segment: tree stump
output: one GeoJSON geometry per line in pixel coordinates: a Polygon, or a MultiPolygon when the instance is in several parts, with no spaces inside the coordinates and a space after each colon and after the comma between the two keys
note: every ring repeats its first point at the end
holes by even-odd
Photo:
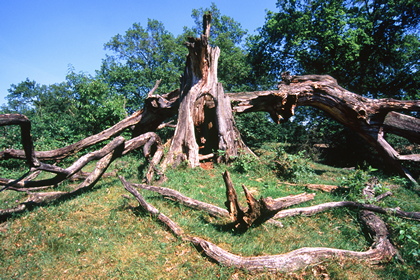
{"type": "Polygon", "coordinates": [[[184,161],[188,161],[190,167],[197,167],[201,158],[216,160],[220,162],[225,162],[239,154],[240,150],[247,149],[241,138],[234,121],[229,97],[224,93],[223,86],[218,82],[217,73],[218,59],[220,55],[220,49],[209,45],[211,14],[206,14],[203,20],[203,33],[200,38],[189,38],[186,44],[189,51],[184,72],[181,81],[177,127],[166,158],[163,163],[163,169],[170,165],[175,166],[184,161]]]}

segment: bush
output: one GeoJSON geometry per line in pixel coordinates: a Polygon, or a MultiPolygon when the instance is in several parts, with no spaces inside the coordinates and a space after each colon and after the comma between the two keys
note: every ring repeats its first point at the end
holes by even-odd
{"type": "Polygon", "coordinates": [[[310,158],[306,155],[304,151],[300,151],[295,154],[290,154],[285,151],[284,145],[272,144],[265,144],[262,149],[257,151],[261,154],[262,159],[271,169],[271,170],[275,171],[277,176],[290,181],[295,182],[299,182],[312,178],[315,174],[314,170],[311,166],[310,162],[310,158]]]}

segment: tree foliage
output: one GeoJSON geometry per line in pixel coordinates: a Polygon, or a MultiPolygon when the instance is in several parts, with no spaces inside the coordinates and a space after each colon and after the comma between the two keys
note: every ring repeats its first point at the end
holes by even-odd
{"type": "MultiPolygon", "coordinates": [[[[123,34],[118,34],[105,44],[105,49],[110,51],[94,77],[70,71],[65,82],[53,85],[40,85],[28,79],[10,87],[7,106],[2,111],[26,114],[34,123],[34,139],[57,139],[67,144],[113,124],[127,112],[131,113],[141,108],[145,97],[156,80],[162,80],[158,93],[166,93],[178,87],[187,51],[183,44],[188,36],[198,37],[202,30],[202,14],[212,12],[211,44],[220,47],[221,51],[218,68],[219,78],[225,90],[230,92],[272,88],[277,84],[280,72],[289,70],[297,74],[313,73],[320,74],[329,74],[338,79],[339,83],[351,91],[376,97],[387,96],[408,99],[420,99],[418,90],[420,78],[419,4],[414,0],[393,1],[389,0],[359,1],[331,0],[327,1],[313,0],[287,0],[278,2],[278,11],[268,13],[266,22],[259,34],[249,38],[246,30],[234,19],[221,13],[214,3],[210,7],[192,10],[193,26],[176,36],[167,31],[161,22],[149,19],[145,27],[136,22],[123,34]]],[[[237,116],[237,122],[248,145],[258,147],[267,141],[293,142],[310,147],[314,143],[327,143],[342,147],[356,141],[344,141],[350,137],[339,125],[329,122],[321,112],[299,108],[293,122],[279,126],[269,121],[267,115],[261,113],[254,116],[237,116]]]]}
{"type": "MultiPolygon", "coordinates": [[[[278,12],[268,12],[266,21],[259,34],[251,38],[249,51],[257,84],[263,84],[267,87],[280,79],[280,72],[290,71],[294,74],[328,74],[337,79],[339,84],[351,91],[374,98],[389,97],[401,99],[418,99],[420,84],[420,38],[418,33],[420,20],[420,5],[418,1],[406,0],[401,1],[385,0],[361,1],[333,0],[322,1],[318,0],[286,0],[277,2],[278,12]]],[[[297,120],[307,127],[306,135],[311,135],[312,143],[325,143],[341,151],[348,151],[347,155],[341,154],[341,158],[349,164],[362,164],[365,159],[350,151],[353,144],[363,142],[351,132],[341,128],[324,114],[309,108],[300,108],[297,112],[297,120]]],[[[305,134],[295,141],[305,142],[305,134]]]]}
{"type": "Polygon", "coordinates": [[[255,75],[269,75],[273,78],[278,78],[280,72],[287,70],[300,74],[328,74],[336,78],[339,83],[351,91],[376,97],[418,98],[418,90],[420,83],[420,41],[418,31],[420,19],[420,5],[418,1],[412,0],[395,1],[390,0],[357,1],[335,0],[322,1],[318,0],[288,0],[277,2],[279,12],[268,12],[266,24],[260,29],[260,34],[254,37],[251,49],[255,75]]]}
{"type": "Polygon", "coordinates": [[[105,44],[105,49],[112,51],[114,55],[108,55],[104,60],[100,72],[100,74],[109,85],[119,94],[123,95],[127,100],[127,108],[132,111],[138,110],[141,106],[146,95],[157,79],[162,81],[158,91],[165,93],[173,90],[178,84],[183,69],[185,57],[187,52],[182,43],[184,42],[183,36],[176,37],[165,29],[164,24],[156,20],[149,20],[146,27],[142,27],[139,23],[134,23],[132,27],[127,30],[123,36],[119,34],[113,37],[109,42],[105,44]]]}
{"type": "MultiPolygon", "coordinates": [[[[7,107],[3,108],[3,113],[17,113],[26,115],[33,123],[32,131],[35,142],[38,146],[38,149],[50,149],[73,143],[90,135],[101,131],[114,124],[125,116],[124,107],[124,99],[112,92],[110,86],[98,77],[93,77],[80,73],[76,73],[71,70],[67,76],[65,82],[51,85],[41,85],[28,79],[16,85],[11,85],[7,98],[8,102],[7,107]]],[[[14,139],[13,135],[9,135],[10,139],[14,139]]]]}

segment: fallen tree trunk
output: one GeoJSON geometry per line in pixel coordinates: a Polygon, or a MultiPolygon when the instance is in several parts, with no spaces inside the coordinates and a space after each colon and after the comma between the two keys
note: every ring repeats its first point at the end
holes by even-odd
{"type": "Polygon", "coordinates": [[[402,156],[383,138],[386,132],[400,135],[416,143],[420,143],[419,119],[392,112],[394,111],[420,111],[420,100],[403,101],[392,99],[370,99],[348,91],[338,85],[335,79],[329,76],[313,75],[293,76],[279,84],[278,90],[252,92],[232,93],[228,94],[232,101],[234,111],[240,113],[258,111],[268,111],[273,120],[278,123],[286,121],[293,115],[296,106],[310,106],[318,108],[326,112],[334,119],[356,132],[372,146],[388,161],[395,171],[411,180],[413,183],[417,184],[415,179],[411,175],[401,164],[402,160],[419,160],[419,155],[402,156]]]}
{"type": "Polygon", "coordinates": [[[123,178],[119,177],[125,188],[136,198],[143,209],[159,219],[163,223],[169,227],[174,234],[184,240],[192,243],[208,257],[220,264],[250,271],[271,271],[290,272],[301,269],[311,265],[315,265],[320,262],[328,260],[339,259],[364,260],[371,263],[389,262],[397,252],[388,238],[388,232],[385,223],[377,216],[367,211],[361,211],[360,216],[361,221],[368,231],[373,241],[371,248],[364,252],[360,252],[330,248],[303,248],[283,254],[253,257],[244,257],[233,254],[206,240],[199,237],[190,236],[185,233],[179,225],[163,214],[158,211],[155,207],[146,202],[139,192],[128,182],[123,178]]]}

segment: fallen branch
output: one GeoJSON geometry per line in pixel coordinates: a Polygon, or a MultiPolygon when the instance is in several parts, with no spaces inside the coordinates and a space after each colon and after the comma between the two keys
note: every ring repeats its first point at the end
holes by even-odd
{"type": "MultiPolygon", "coordinates": [[[[139,184],[131,183],[132,186],[142,189],[156,192],[160,194],[166,198],[182,203],[184,205],[196,210],[204,211],[208,213],[212,216],[224,218],[230,218],[230,214],[227,210],[217,206],[190,198],[175,190],[168,188],[161,187],[144,184],[139,184]]],[[[314,198],[314,194],[309,194],[303,193],[296,195],[292,195],[285,197],[274,199],[272,200],[282,203],[283,207],[288,207],[314,198]]],[[[280,222],[270,219],[266,222],[276,225],[280,225],[280,222]]]]}
{"type": "Polygon", "coordinates": [[[229,214],[227,210],[216,206],[212,204],[210,204],[196,200],[186,196],[175,190],[167,188],[148,185],[144,184],[140,184],[130,183],[132,186],[151,191],[157,192],[165,197],[170,198],[187,206],[196,210],[200,210],[205,211],[211,215],[217,217],[229,217],[229,214]]]}
{"type": "MultiPolygon", "coordinates": [[[[114,159],[134,150],[144,145],[144,153],[146,157],[150,157],[151,153],[151,148],[156,143],[157,149],[161,153],[156,152],[150,162],[157,164],[161,157],[162,151],[159,137],[154,133],[150,132],[139,136],[126,142],[123,137],[118,137],[105,146],[100,150],[86,154],[66,169],[54,166],[50,166],[45,169],[43,163],[39,164],[41,169],[56,170],[62,170],[54,178],[36,181],[23,180],[15,181],[0,178],[0,184],[10,184],[6,188],[10,190],[25,191],[29,193],[28,198],[16,207],[8,209],[0,209],[0,220],[7,219],[12,213],[20,213],[30,208],[75,195],[81,191],[92,188],[101,177],[114,159]],[[94,160],[98,160],[95,169],[87,175],[84,181],[72,190],[67,192],[63,191],[30,193],[31,191],[43,189],[59,183],[70,178],[79,172],[87,164],[94,160]]],[[[31,174],[25,179],[31,179],[35,177],[31,174]]],[[[151,176],[153,176],[153,172],[150,172],[151,176]]],[[[39,172],[35,172],[35,176],[39,172]]]]}
{"type": "Polygon", "coordinates": [[[280,210],[290,206],[314,199],[315,194],[303,194],[274,199],[270,197],[265,198],[261,197],[259,200],[255,199],[245,186],[242,186],[244,191],[248,206],[246,210],[240,206],[235,189],[234,188],[228,170],[223,175],[224,181],[225,181],[227,201],[225,203],[228,209],[231,218],[234,223],[234,228],[241,231],[246,230],[254,224],[260,224],[272,218],[280,210]]]}
{"type": "Polygon", "coordinates": [[[90,173],[88,177],[84,181],[71,191],[67,192],[54,192],[34,193],[30,193],[29,197],[23,202],[13,208],[7,209],[0,209],[0,221],[4,220],[8,218],[13,214],[21,213],[36,206],[43,205],[47,203],[61,199],[67,198],[77,194],[82,191],[92,188],[101,177],[104,172],[105,172],[109,165],[116,157],[120,155],[121,151],[115,150],[105,156],[96,163],[96,166],[94,171],[90,173]]]}
{"type": "Polygon", "coordinates": [[[124,186],[138,201],[143,209],[159,219],[163,223],[168,226],[177,237],[181,237],[184,241],[188,241],[192,243],[201,250],[206,256],[220,264],[250,271],[273,271],[290,272],[310,266],[326,260],[337,259],[350,259],[365,260],[371,263],[389,262],[397,252],[387,237],[388,233],[385,223],[378,217],[372,213],[365,211],[361,211],[360,220],[369,231],[374,242],[370,249],[364,252],[359,252],[329,248],[303,248],[284,254],[253,257],[244,257],[233,254],[202,238],[186,235],[180,226],[151,205],[147,203],[137,190],[128,182],[123,177],[119,177],[124,186]]]}
{"type": "Polygon", "coordinates": [[[126,181],[124,177],[120,176],[119,177],[125,188],[128,191],[136,198],[142,208],[153,216],[157,217],[157,218],[171,229],[174,234],[178,237],[183,237],[184,233],[181,227],[180,227],[168,217],[161,213],[154,207],[146,202],[139,192],[133,187],[132,187],[130,183],[126,181]]]}
{"type": "MultiPolygon", "coordinates": [[[[35,152],[36,158],[40,160],[56,160],[65,158],[82,150],[93,145],[104,141],[109,139],[114,136],[120,133],[124,130],[134,125],[140,121],[142,117],[142,111],[137,111],[127,118],[123,120],[111,127],[95,135],[86,138],[80,141],[65,147],[54,150],[46,151],[39,151],[35,152]]],[[[0,160],[11,158],[21,159],[25,158],[25,151],[13,149],[8,149],[0,152],[0,160]]]]}
{"type": "Polygon", "coordinates": [[[15,181],[8,179],[0,178],[0,185],[6,185],[20,187],[20,188],[33,187],[48,186],[55,185],[72,176],[79,171],[90,162],[94,160],[98,160],[116,149],[124,144],[125,140],[122,136],[116,138],[111,142],[105,146],[101,149],[97,151],[89,153],[81,157],[69,167],[65,169],[55,166],[41,163],[37,170],[42,170],[57,173],[57,175],[53,178],[36,181],[21,181],[13,183],[15,181]]]}
{"type": "Polygon", "coordinates": [[[407,212],[403,211],[398,208],[385,208],[369,204],[365,204],[351,201],[342,201],[338,202],[330,202],[308,207],[288,209],[280,211],[275,215],[274,215],[273,219],[278,219],[300,215],[304,215],[309,216],[328,210],[335,208],[346,207],[353,209],[362,210],[366,210],[382,214],[385,214],[413,220],[420,221],[420,212],[407,212]]]}

